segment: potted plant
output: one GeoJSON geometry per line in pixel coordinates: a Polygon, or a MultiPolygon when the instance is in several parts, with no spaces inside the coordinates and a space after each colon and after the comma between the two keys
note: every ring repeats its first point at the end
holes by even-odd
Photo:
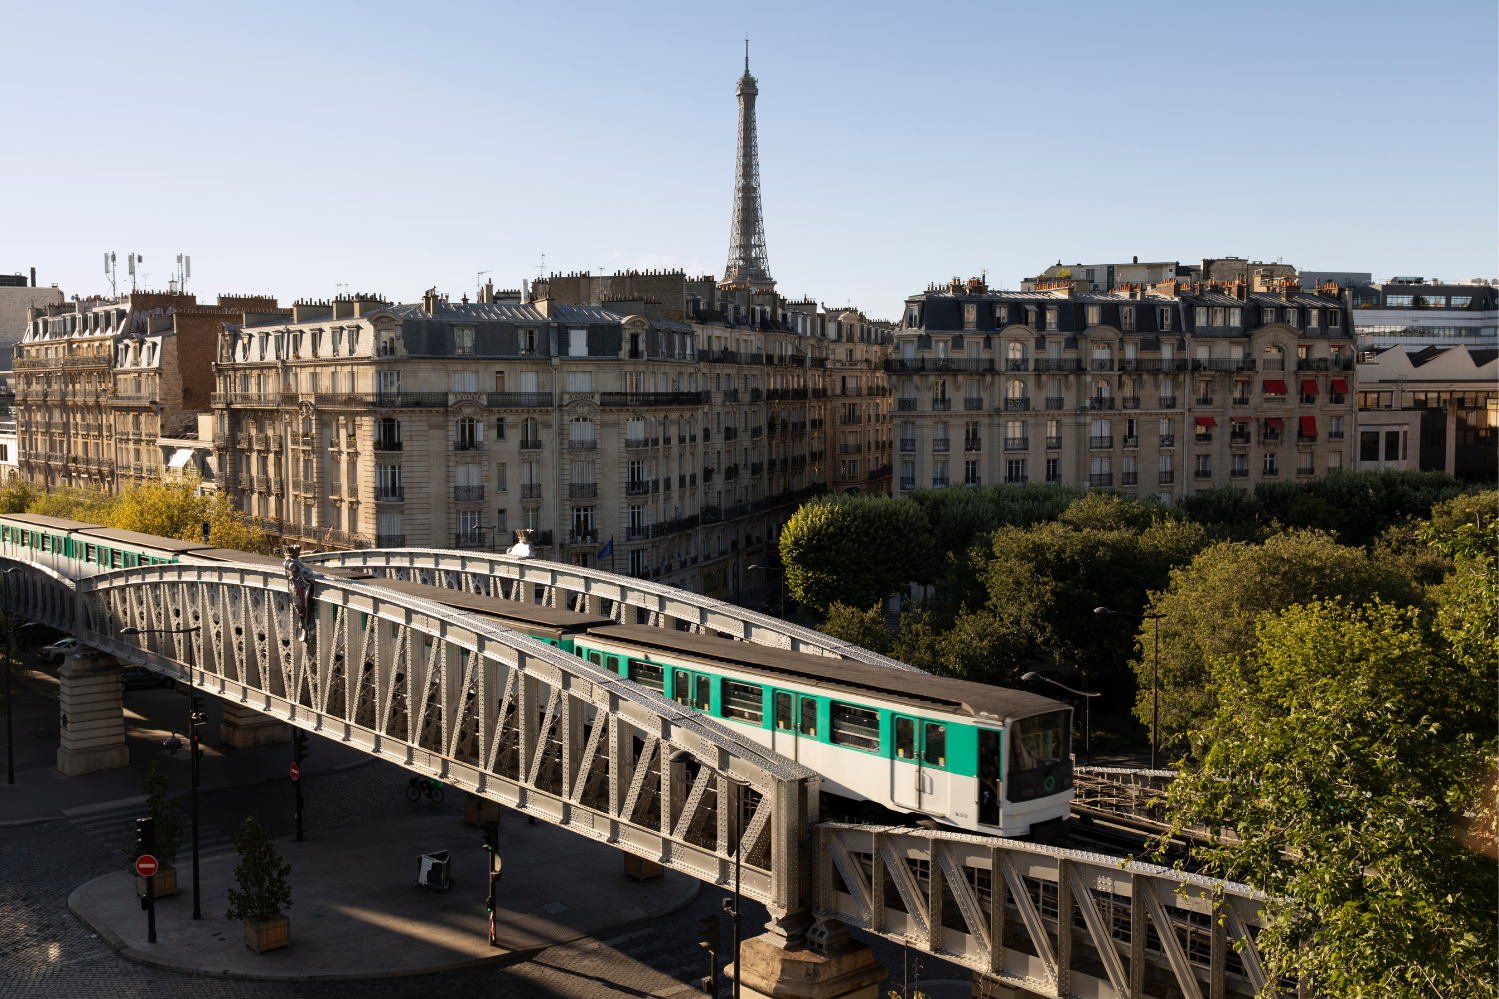
{"type": "Polygon", "coordinates": [[[490,822],[498,822],[500,818],[499,803],[470,792],[466,792],[464,804],[464,818],[466,823],[472,826],[481,827],[490,822]]]}
{"type": "MultiPolygon", "coordinates": [[[[167,799],[168,778],[160,770],[157,762],[153,761],[149,772],[142,785],[145,792],[147,813],[153,820],[155,844],[150,852],[158,859],[158,871],[153,877],[153,894],[157,899],[176,894],[176,880],[174,863],[180,843],[182,820],[175,804],[167,799]]],[[[134,840],[124,849],[130,863],[128,869],[133,872],[136,861],[143,852],[134,840]]],[[[146,879],[136,873],[137,893],[143,897],[146,893],[146,879]]]]}
{"type": "Polygon", "coordinates": [[[263,828],[254,817],[245,817],[235,838],[235,849],[241,860],[234,872],[236,887],[228,891],[229,908],[225,918],[243,920],[246,928],[246,946],[260,954],[276,948],[289,946],[289,918],[281,910],[290,906],[290,887],[287,880],[292,865],[283,862],[266,836],[263,828]]]}

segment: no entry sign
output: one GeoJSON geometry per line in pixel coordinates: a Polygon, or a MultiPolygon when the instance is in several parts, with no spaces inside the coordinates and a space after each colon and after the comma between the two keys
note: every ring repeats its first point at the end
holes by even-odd
{"type": "Polygon", "coordinates": [[[290,766],[290,776],[293,781],[299,780],[299,768],[297,763],[293,762],[290,766]]]}
{"type": "Polygon", "coordinates": [[[148,854],[144,854],[137,859],[135,866],[136,872],[140,875],[148,878],[152,877],[157,873],[159,865],[157,859],[152,855],[148,854]]]}

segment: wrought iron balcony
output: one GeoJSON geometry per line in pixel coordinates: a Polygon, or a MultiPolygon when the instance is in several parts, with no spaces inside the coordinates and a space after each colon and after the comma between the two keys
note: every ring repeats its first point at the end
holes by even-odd
{"type": "Polygon", "coordinates": [[[598,494],[598,487],[597,483],[575,483],[569,484],[569,497],[573,499],[596,498],[598,494]]]}
{"type": "Polygon", "coordinates": [[[484,500],[485,489],[484,485],[460,485],[454,487],[454,496],[455,502],[475,502],[484,500]]]}
{"type": "Polygon", "coordinates": [[[1112,435],[1096,435],[1090,437],[1090,449],[1111,449],[1113,446],[1113,439],[1112,435]]]}

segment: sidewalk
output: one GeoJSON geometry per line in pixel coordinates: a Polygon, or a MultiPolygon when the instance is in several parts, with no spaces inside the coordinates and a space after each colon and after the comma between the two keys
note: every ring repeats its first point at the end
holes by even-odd
{"type": "MultiPolygon", "coordinates": [[[[65,778],[56,768],[56,754],[60,744],[57,667],[44,665],[29,655],[14,668],[16,785],[0,784],[0,827],[88,814],[144,802],[142,783],[154,760],[169,779],[169,795],[179,797],[190,791],[190,756],[184,749],[172,758],[161,745],[172,732],[185,735],[189,702],[184,687],[129,690],[124,695],[126,737],[131,763],[125,768],[65,778]]],[[[200,789],[206,791],[288,778],[292,754],[290,742],[241,750],[218,746],[223,701],[204,691],[207,722],[203,730],[205,755],[200,771],[200,789]]],[[[371,757],[356,749],[312,734],[302,773],[308,776],[344,769],[367,762],[371,757]]]]}
{"type": "Polygon", "coordinates": [[[277,852],[292,866],[291,947],[258,955],[246,947],[243,923],[224,919],[236,855],[219,855],[201,863],[202,921],[192,922],[190,856],[178,856],[179,894],[156,902],[157,944],[146,943],[146,914],[141,911],[132,876],[123,870],[91,880],[72,893],[68,906],[122,956],[137,963],[191,974],[262,980],[357,979],[420,974],[521,957],[553,945],[600,934],[676,911],[696,898],[701,883],[675,871],[641,883],[624,876],[622,852],[549,824],[527,825],[523,818],[506,810],[500,827],[503,868],[497,919],[500,947],[490,947],[487,936],[487,861],[478,830],[449,815],[347,827],[314,841],[275,840],[277,852]],[[454,885],[444,893],[415,886],[420,854],[445,849],[452,851],[454,885]]]}

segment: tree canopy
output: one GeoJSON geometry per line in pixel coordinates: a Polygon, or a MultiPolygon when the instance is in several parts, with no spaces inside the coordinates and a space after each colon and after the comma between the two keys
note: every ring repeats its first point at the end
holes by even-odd
{"type": "Polygon", "coordinates": [[[865,609],[880,603],[898,588],[925,573],[933,555],[929,531],[919,509],[909,502],[883,497],[836,496],[823,498],[802,506],[785,525],[780,536],[780,554],[786,569],[787,588],[799,605],[809,608],[821,618],[835,602],[865,609]]]}

